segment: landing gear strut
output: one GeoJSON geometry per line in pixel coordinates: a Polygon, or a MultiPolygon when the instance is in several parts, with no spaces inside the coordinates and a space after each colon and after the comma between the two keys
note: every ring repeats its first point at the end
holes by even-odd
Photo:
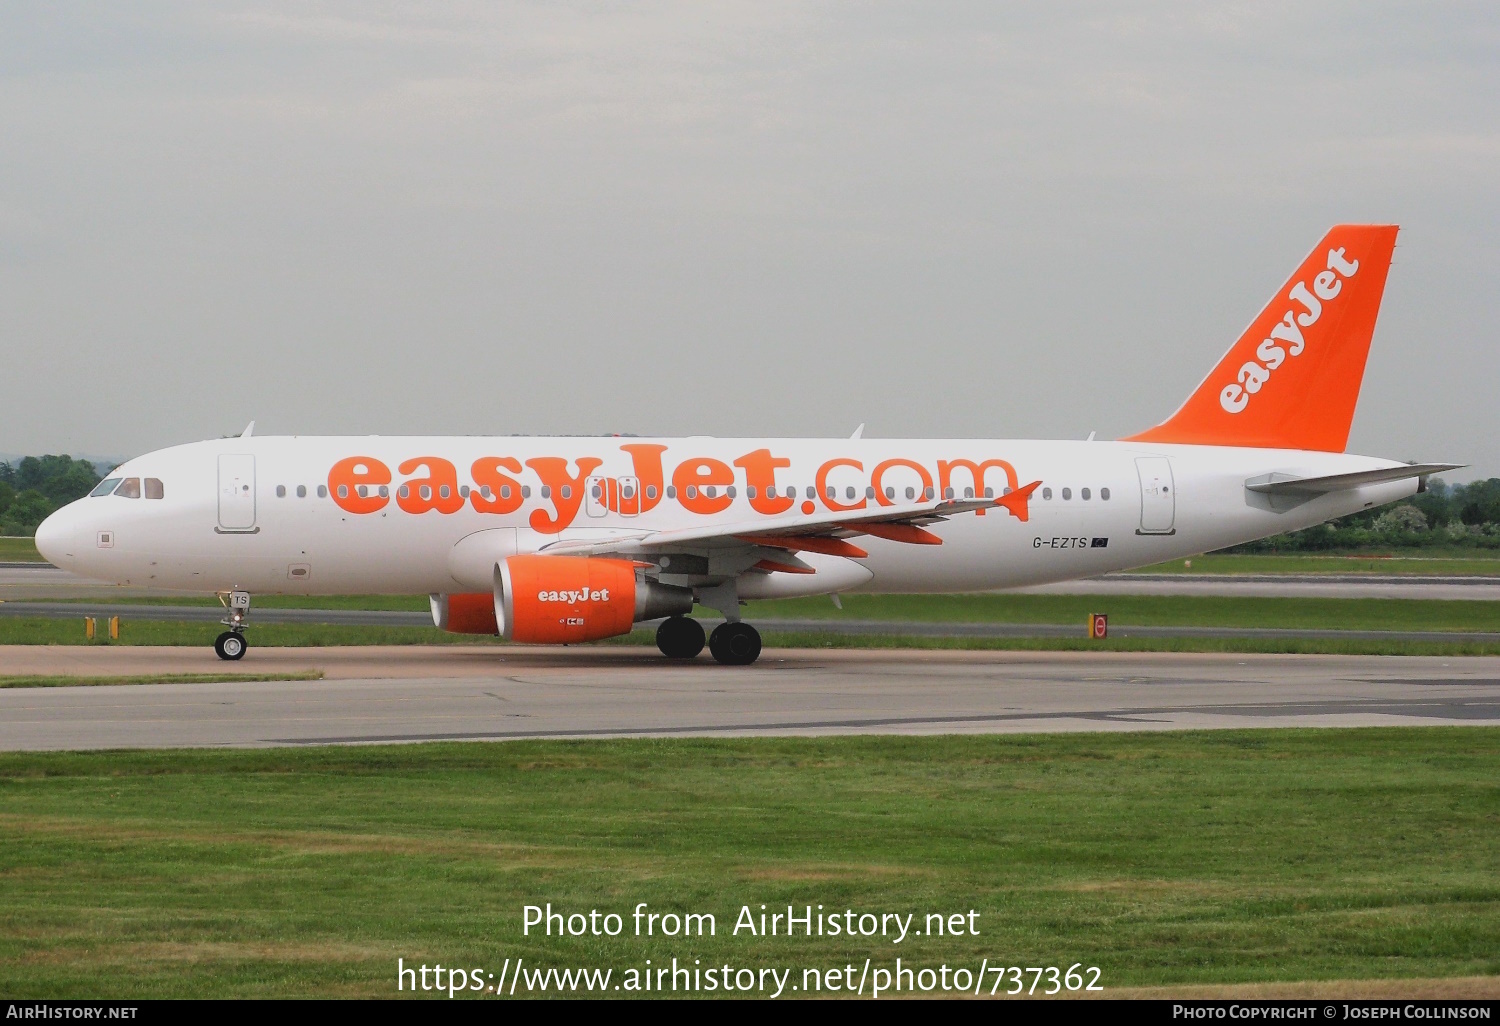
{"type": "Polygon", "coordinates": [[[727,665],[747,665],[756,661],[761,653],[762,643],[758,631],[751,625],[740,621],[724,622],[715,629],[709,639],[709,647],[712,655],[719,663],[727,665]]]}
{"type": "Polygon", "coordinates": [[[250,594],[242,591],[235,591],[228,594],[227,599],[221,594],[221,598],[229,613],[220,623],[230,628],[217,637],[214,644],[215,652],[222,660],[237,661],[243,657],[248,647],[244,634],[246,620],[250,606],[250,594]]]}
{"type": "Polygon", "coordinates": [[[705,633],[702,627],[695,619],[679,616],[672,616],[663,621],[659,627],[656,636],[657,646],[666,657],[677,659],[689,659],[697,656],[702,650],[705,644],[705,633]]]}

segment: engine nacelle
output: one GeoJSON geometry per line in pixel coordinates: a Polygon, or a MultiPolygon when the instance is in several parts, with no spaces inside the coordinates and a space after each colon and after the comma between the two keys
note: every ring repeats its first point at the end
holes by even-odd
{"type": "Polygon", "coordinates": [[[585,557],[518,555],[497,562],[494,574],[493,614],[500,634],[507,639],[526,643],[559,644],[597,640],[628,633],[636,621],[690,612],[693,604],[692,591],[638,578],[636,564],[626,560],[585,557]]]}
{"type": "Polygon", "coordinates": [[[492,594],[487,593],[471,594],[433,594],[429,596],[434,625],[440,629],[453,633],[497,636],[499,631],[495,616],[495,607],[492,594]]]}

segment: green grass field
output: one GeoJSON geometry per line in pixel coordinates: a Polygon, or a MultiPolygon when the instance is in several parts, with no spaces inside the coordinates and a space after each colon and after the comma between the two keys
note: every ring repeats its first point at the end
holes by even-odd
{"type": "Polygon", "coordinates": [[[34,539],[27,537],[0,537],[0,562],[40,562],[44,561],[35,546],[34,539]]]}
{"type": "Polygon", "coordinates": [[[1189,574],[1347,574],[1351,573],[1423,575],[1500,576],[1500,550],[1456,549],[1394,550],[1378,553],[1320,554],[1267,554],[1263,555],[1209,554],[1147,566],[1131,572],[1189,574]]]}
{"type": "Polygon", "coordinates": [[[498,972],[507,957],[542,966],[642,967],[645,959],[762,968],[861,965],[918,965],[1099,965],[1105,987],[1497,975],[1500,960],[1500,732],[1479,727],[1091,735],[529,742],[340,748],[0,755],[0,866],[6,927],[0,934],[0,992],[17,997],[392,996],[397,958],[498,972]],[[901,945],[870,939],[730,936],[742,905],[913,913],[978,911],[979,937],[910,937],[901,945]],[[551,903],[561,910],[713,912],[719,932],[698,940],[522,937],[522,905],[551,903]]]}
{"type": "Polygon", "coordinates": [[[321,680],[325,675],[320,671],[302,671],[290,673],[259,674],[222,673],[218,674],[175,674],[135,676],[0,676],[0,689],[165,684],[284,681],[289,680],[321,680]]]}

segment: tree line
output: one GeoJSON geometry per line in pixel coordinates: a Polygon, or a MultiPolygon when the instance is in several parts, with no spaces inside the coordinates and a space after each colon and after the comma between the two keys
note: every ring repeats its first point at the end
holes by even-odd
{"type": "Polygon", "coordinates": [[[1462,548],[1500,549],[1500,478],[1450,485],[1437,478],[1430,479],[1426,490],[1395,504],[1357,513],[1322,525],[1237,546],[1225,551],[1247,553],[1386,550],[1393,548],[1462,548]]]}
{"type": "Polygon", "coordinates": [[[29,456],[12,463],[0,461],[0,536],[29,536],[34,534],[37,526],[54,510],[88,494],[101,479],[93,463],[66,455],[48,455],[39,457],[29,456]]]}

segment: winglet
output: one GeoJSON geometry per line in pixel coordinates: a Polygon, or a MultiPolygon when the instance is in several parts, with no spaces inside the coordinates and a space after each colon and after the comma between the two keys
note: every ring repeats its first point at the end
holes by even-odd
{"type": "Polygon", "coordinates": [[[1029,498],[1041,482],[1037,480],[1000,497],[994,500],[994,505],[1002,507],[1023,522],[1027,522],[1029,518],[1029,498]]]}

